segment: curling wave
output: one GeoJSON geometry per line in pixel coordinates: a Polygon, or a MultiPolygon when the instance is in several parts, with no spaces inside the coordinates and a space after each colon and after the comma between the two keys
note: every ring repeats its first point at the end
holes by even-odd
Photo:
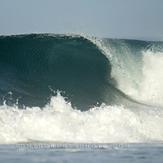
{"type": "Polygon", "coordinates": [[[0,37],[0,70],[1,74],[0,79],[0,89],[1,103],[5,100],[7,104],[11,105],[19,101],[19,105],[32,106],[44,106],[53,94],[54,96],[56,91],[61,91],[63,96],[67,97],[67,100],[72,102],[73,106],[81,110],[87,110],[91,107],[104,102],[110,105],[120,103],[120,101],[125,99],[128,97],[115,87],[116,81],[111,76],[111,66],[110,62],[97,46],[87,39],[80,36],[52,35],[42,34],[37,35],[34,34],[30,35],[25,35],[4,37],[0,37]]]}
{"type": "Polygon", "coordinates": [[[163,130],[162,126],[163,112],[162,108],[163,104],[163,84],[163,42],[157,42],[129,40],[105,39],[101,39],[77,35],[29,34],[31,35],[0,36],[0,134],[0,143],[12,143],[37,141],[62,142],[110,143],[113,142],[144,142],[163,141],[163,130]]]}

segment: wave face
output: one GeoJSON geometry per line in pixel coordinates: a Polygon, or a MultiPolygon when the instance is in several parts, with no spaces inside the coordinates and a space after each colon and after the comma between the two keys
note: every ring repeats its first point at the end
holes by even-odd
{"type": "MultiPolygon", "coordinates": [[[[58,91],[62,91],[62,94],[72,102],[74,106],[83,110],[87,109],[91,106],[96,105],[97,102],[103,102],[105,89],[109,86],[107,81],[110,77],[111,67],[110,63],[97,47],[89,41],[82,37],[76,36],[77,37],[58,35],[54,36],[44,35],[22,35],[22,36],[0,37],[0,72],[1,70],[0,85],[1,99],[5,98],[8,104],[14,102],[19,98],[19,103],[28,106],[44,106],[53,92],[58,91]],[[12,92],[12,96],[8,92],[12,92]]],[[[114,101],[112,96],[110,102],[114,101]]]]}
{"type": "Polygon", "coordinates": [[[162,109],[163,103],[162,82],[163,84],[163,42],[158,42],[140,41],[132,40],[100,39],[77,35],[30,34],[30,35],[0,36],[0,132],[0,143],[11,143],[35,141],[66,142],[97,142],[101,143],[122,142],[140,142],[163,141],[163,130],[162,125],[163,113],[162,109]]]}

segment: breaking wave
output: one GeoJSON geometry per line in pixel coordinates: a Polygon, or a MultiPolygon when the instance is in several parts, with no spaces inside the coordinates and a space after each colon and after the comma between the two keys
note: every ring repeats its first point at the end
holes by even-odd
{"type": "Polygon", "coordinates": [[[150,142],[163,140],[163,130],[162,125],[163,113],[162,109],[163,103],[162,82],[163,84],[163,42],[157,42],[141,41],[131,40],[101,39],[77,35],[29,34],[31,35],[0,36],[0,100],[1,104],[0,109],[0,143],[12,143],[38,141],[61,142],[85,142],[89,143],[134,142],[150,142]]]}

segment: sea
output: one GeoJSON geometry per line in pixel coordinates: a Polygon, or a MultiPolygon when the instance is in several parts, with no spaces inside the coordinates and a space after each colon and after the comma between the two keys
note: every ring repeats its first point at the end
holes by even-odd
{"type": "Polygon", "coordinates": [[[163,42],[159,41],[149,41],[120,39],[100,38],[79,34],[58,34],[44,33],[42,34],[29,34],[0,36],[0,162],[7,163],[61,162],[62,163],[90,162],[95,163],[99,162],[146,163],[163,163],[163,68],[163,42]]]}

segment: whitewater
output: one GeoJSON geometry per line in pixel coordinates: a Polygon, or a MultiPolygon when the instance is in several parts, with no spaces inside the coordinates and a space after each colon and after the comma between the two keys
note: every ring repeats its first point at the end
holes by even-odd
{"type": "MultiPolygon", "coordinates": [[[[1,67],[0,86],[1,99],[0,114],[0,144],[24,143],[39,142],[48,142],[55,143],[59,142],[66,143],[150,143],[163,141],[163,91],[163,71],[163,42],[155,42],[131,40],[105,39],[101,39],[79,35],[63,35],[41,34],[39,35],[1,36],[0,43],[5,48],[0,47],[1,67]],[[90,55],[84,54],[87,58],[80,58],[78,64],[73,65],[71,61],[74,61],[74,55],[70,55],[72,68],[64,71],[55,71],[55,74],[62,80],[62,84],[55,78],[48,79],[48,76],[43,77],[47,72],[41,67],[45,66],[48,70],[48,74],[52,75],[54,72],[51,68],[48,61],[48,65],[40,58],[35,58],[30,55],[32,51],[34,56],[43,51],[51,56],[51,60],[55,59],[51,55],[53,50],[60,55],[67,52],[71,53],[75,50],[77,54],[76,46],[84,46],[78,51],[89,52],[84,50],[86,42],[90,55]],[[47,43],[47,48],[39,50],[40,46],[44,39],[46,40],[55,41],[56,47],[47,43]],[[22,46],[18,48],[19,39],[27,39],[22,46]],[[77,72],[69,73],[81,62],[80,68],[76,68],[77,72]],[[27,62],[23,61],[22,65],[16,63],[22,60],[24,56],[27,62]],[[26,53],[25,43],[31,43],[27,49],[28,53],[26,53]],[[79,79],[74,76],[81,72],[79,79]],[[59,41],[62,41],[62,47],[59,47],[59,41]],[[81,80],[87,77],[87,83],[81,80]],[[16,57],[11,57],[11,53],[16,54],[16,57]],[[67,49],[73,45],[74,50],[67,49]],[[65,48],[62,53],[58,50],[65,48]],[[66,40],[72,40],[63,44],[66,40]],[[37,68],[37,60],[40,64],[37,68]],[[20,96],[24,97],[22,102],[20,96]],[[37,48],[32,49],[31,45],[37,48]],[[66,78],[59,74],[62,73],[66,78]],[[107,65],[109,69],[106,72],[107,65]],[[85,87],[85,84],[91,88],[85,87]],[[47,97],[50,91],[51,95],[47,97]],[[32,61],[34,64],[29,65],[32,61]],[[27,66],[22,69],[23,65],[27,66]],[[42,83],[46,84],[45,88],[42,83]],[[52,47],[52,51],[48,50],[52,47]],[[84,67],[87,69],[80,69],[84,67]],[[29,81],[27,82],[27,75],[29,81]],[[46,86],[48,90],[46,93],[46,86]],[[40,95],[36,100],[34,99],[40,95]],[[29,54],[29,57],[25,57],[29,54]],[[37,81],[38,77],[40,81],[37,81]]],[[[65,65],[65,61],[61,59],[55,63],[61,62],[65,65]]],[[[64,67],[54,67],[60,69],[64,67]]]]}

